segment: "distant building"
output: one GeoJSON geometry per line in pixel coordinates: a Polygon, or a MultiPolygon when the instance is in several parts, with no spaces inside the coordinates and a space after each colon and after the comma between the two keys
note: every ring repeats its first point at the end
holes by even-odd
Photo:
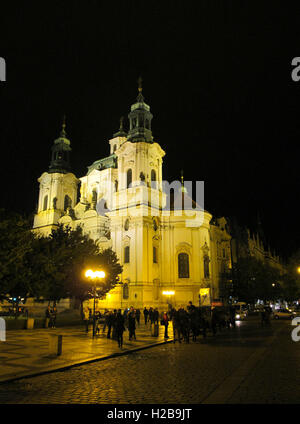
{"type": "Polygon", "coordinates": [[[277,269],[282,273],[284,272],[285,266],[281,258],[273,252],[271,252],[270,246],[266,246],[266,242],[260,221],[256,232],[251,232],[249,229],[240,227],[237,223],[232,224],[231,227],[230,232],[232,236],[231,242],[232,256],[232,262],[235,263],[240,259],[238,258],[253,257],[262,262],[268,264],[273,267],[277,269]]]}
{"type": "Polygon", "coordinates": [[[38,208],[34,221],[34,230],[46,236],[60,223],[75,228],[80,225],[85,233],[98,242],[102,248],[111,247],[116,253],[123,268],[120,278],[123,284],[118,284],[97,306],[111,308],[132,306],[142,308],[146,306],[165,308],[170,304],[178,306],[187,304],[190,300],[197,305],[199,301],[209,305],[211,300],[220,297],[220,286],[227,271],[231,266],[230,238],[225,218],[214,219],[210,213],[204,210],[190,198],[182,182],[172,192],[166,193],[163,186],[162,167],[165,152],[153,138],[151,128],[152,115],[139,86],[139,94],[128,115],[130,126],[128,133],[124,130],[122,120],[119,131],[109,141],[110,153],[108,157],[97,160],[89,166],[87,174],[78,179],[71,171],[69,154],[71,150],[70,143],[65,131],[65,122],[59,138],[53,142],[51,163],[48,172],[44,172],[39,179],[40,186],[38,208]],[[80,183],[80,198],[77,200],[77,188],[80,183]]]}

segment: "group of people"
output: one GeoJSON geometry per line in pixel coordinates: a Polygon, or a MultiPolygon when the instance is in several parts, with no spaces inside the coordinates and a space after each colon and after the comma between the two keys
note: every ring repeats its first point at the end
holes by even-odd
{"type": "MultiPolygon", "coordinates": [[[[139,309],[135,310],[132,306],[129,310],[127,309],[122,313],[121,309],[115,309],[112,311],[105,310],[104,314],[101,315],[100,311],[95,311],[95,324],[96,334],[99,334],[101,330],[100,325],[100,321],[102,317],[104,321],[102,329],[102,335],[107,330],[107,338],[111,338],[117,340],[120,348],[122,348],[123,344],[123,334],[127,327],[129,334],[129,340],[136,340],[136,325],[140,326],[140,316],[141,314],[139,309]]],[[[83,312],[86,331],[88,333],[89,324],[92,318],[92,314],[90,309],[86,307],[83,312]]]]}
{"type": "MultiPolygon", "coordinates": [[[[102,330],[103,335],[106,331],[107,338],[111,338],[118,341],[119,348],[122,348],[123,344],[123,334],[128,328],[129,336],[129,341],[136,340],[136,328],[140,326],[141,313],[140,309],[131,307],[125,309],[122,314],[121,309],[107,310],[107,308],[103,314],[98,310],[95,311],[95,333],[99,335],[101,332],[101,323],[103,323],[102,330]]],[[[145,326],[159,324],[160,315],[158,309],[150,307],[149,310],[145,307],[143,311],[145,326]]],[[[83,319],[85,326],[85,331],[88,332],[90,323],[93,321],[93,314],[91,309],[86,306],[83,310],[83,319]]],[[[165,338],[169,338],[168,333],[169,317],[166,312],[161,315],[161,324],[165,326],[165,338]]]]}
{"type": "Polygon", "coordinates": [[[51,308],[51,307],[49,304],[48,306],[45,313],[46,322],[45,325],[46,328],[56,328],[56,321],[57,313],[57,309],[55,305],[51,308]]]}
{"type": "Polygon", "coordinates": [[[208,331],[211,331],[213,335],[223,328],[235,328],[235,309],[233,306],[228,308],[221,308],[215,307],[210,310],[194,306],[191,301],[190,301],[186,309],[182,308],[177,309],[173,308],[171,311],[170,316],[173,326],[174,343],[178,340],[181,344],[181,340],[185,340],[188,344],[191,336],[193,341],[196,341],[197,336],[202,334],[205,339],[208,331]]]}
{"type": "Polygon", "coordinates": [[[158,323],[159,319],[159,313],[158,308],[153,308],[151,307],[148,309],[145,307],[143,311],[145,325],[147,325],[149,323],[151,324],[158,323]]]}
{"type": "MultiPolygon", "coordinates": [[[[144,308],[143,312],[145,326],[164,326],[164,338],[169,339],[168,332],[169,323],[172,322],[173,327],[174,343],[177,339],[181,343],[182,339],[188,343],[191,336],[193,341],[201,334],[206,337],[207,331],[211,331],[214,335],[223,328],[235,328],[235,307],[223,308],[214,308],[209,311],[203,308],[194,306],[191,301],[186,308],[181,307],[177,309],[173,308],[168,311],[160,313],[157,308],[144,308]]],[[[129,340],[136,340],[136,329],[140,324],[141,310],[131,307],[122,312],[121,309],[110,311],[106,310],[102,315],[99,311],[95,311],[95,330],[98,335],[101,331],[101,323],[103,321],[102,334],[107,333],[107,338],[111,338],[118,341],[119,348],[123,347],[123,334],[128,328],[129,336],[129,340]]],[[[92,315],[92,310],[87,307],[83,310],[86,332],[88,332],[89,324],[93,318],[92,315]]]]}

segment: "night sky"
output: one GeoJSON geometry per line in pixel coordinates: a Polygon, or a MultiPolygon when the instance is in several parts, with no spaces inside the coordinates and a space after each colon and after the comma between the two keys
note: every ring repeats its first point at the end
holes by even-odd
{"type": "Polygon", "coordinates": [[[153,113],[152,128],[154,138],[166,152],[163,170],[164,180],[179,179],[182,168],[186,180],[205,180],[205,208],[217,216],[235,216],[240,223],[254,229],[259,215],[268,241],[278,254],[288,256],[299,247],[300,84],[291,80],[292,59],[300,55],[300,8],[292,2],[230,1],[112,1],[53,1],[19,2],[20,6],[1,5],[0,22],[0,56],[5,58],[7,66],[7,82],[0,82],[1,193],[0,207],[19,212],[33,213],[38,199],[38,178],[49,167],[51,146],[61,129],[62,116],[66,114],[67,132],[73,150],[71,158],[72,168],[77,177],[84,176],[91,162],[109,155],[109,140],[118,129],[120,116],[124,115],[128,126],[127,115],[137,96],[137,79],[141,75],[143,79],[143,94],[153,113]]]}

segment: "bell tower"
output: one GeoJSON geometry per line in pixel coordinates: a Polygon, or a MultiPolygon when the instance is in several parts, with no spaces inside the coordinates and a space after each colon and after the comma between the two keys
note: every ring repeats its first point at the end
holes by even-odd
{"type": "Polygon", "coordinates": [[[130,125],[130,129],[128,135],[127,140],[133,142],[145,142],[152,143],[153,141],[152,133],[151,128],[151,121],[153,116],[150,112],[150,107],[145,103],[144,98],[142,94],[142,80],[141,76],[138,80],[138,90],[139,92],[135,103],[131,106],[131,110],[128,116],[130,125]]]}
{"type": "Polygon", "coordinates": [[[70,141],[66,136],[65,126],[65,117],[62,126],[62,130],[59,137],[55,140],[51,150],[52,150],[51,160],[48,172],[44,172],[38,180],[40,184],[39,193],[38,209],[34,219],[33,229],[44,235],[50,234],[52,229],[57,227],[59,218],[63,215],[70,209],[74,208],[77,202],[77,186],[79,181],[74,174],[70,172],[71,168],[70,163],[70,151],[71,153],[70,141]]]}

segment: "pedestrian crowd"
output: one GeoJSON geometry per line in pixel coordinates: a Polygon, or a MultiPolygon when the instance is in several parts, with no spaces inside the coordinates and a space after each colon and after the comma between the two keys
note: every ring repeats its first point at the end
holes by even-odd
{"type": "MultiPolygon", "coordinates": [[[[161,324],[165,326],[165,338],[168,338],[168,331],[169,315],[165,312],[161,314],[159,313],[158,308],[151,308],[147,309],[146,306],[143,311],[131,307],[125,309],[122,313],[121,309],[108,310],[106,309],[102,315],[99,310],[95,310],[95,331],[96,335],[101,333],[106,335],[107,338],[117,340],[120,348],[123,346],[123,333],[128,330],[129,337],[129,341],[136,341],[136,328],[141,325],[141,314],[144,318],[144,323],[146,327],[148,326],[152,328],[152,326],[157,328],[159,324],[159,320],[161,320],[161,324]]],[[[93,321],[93,317],[92,310],[86,306],[83,310],[83,319],[85,326],[85,331],[88,332],[90,323],[93,321]]]]}
{"type": "MultiPolygon", "coordinates": [[[[199,308],[193,305],[191,300],[186,308],[181,307],[177,309],[173,308],[168,311],[159,312],[157,308],[150,307],[149,310],[146,306],[142,312],[138,309],[131,307],[123,311],[115,309],[111,311],[106,310],[102,316],[99,310],[95,312],[96,320],[95,326],[96,330],[96,334],[106,333],[107,338],[111,338],[118,341],[119,348],[123,347],[123,333],[128,330],[129,337],[129,341],[136,341],[136,328],[140,326],[141,318],[143,314],[145,326],[151,328],[152,335],[158,336],[159,332],[159,325],[164,326],[164,338],[169,339],[168,333],[169,323],[172,322],[173,328],[173,340],[181,342],[184,339],[188,344],[191,336],[194,342],[201,333],[205,339],[208,330],[215,334],[224,327],[231,328],[235,328],[235,311],[234,307],[228,308],[214,308],[209,312],[204,308],[199,308]],[[101,330],[101,323],[104,323],[101,330]]],[[[83,310],[86,333],[88,331],[92,316],[92,310],[87,307],[83,310]]]]}

